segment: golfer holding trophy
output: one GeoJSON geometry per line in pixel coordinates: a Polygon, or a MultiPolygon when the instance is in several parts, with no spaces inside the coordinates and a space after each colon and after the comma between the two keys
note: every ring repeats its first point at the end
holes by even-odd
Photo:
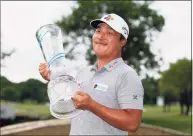
{"type": "MultiPolygon", "coordinates": [[[[51,104],[51,110],[54,114],[52,115],[67,113],[67,114],[74,113],[71,119],[71,124],[70,135],[126,135],[130,132],[136,132],[140,125],[143,109],[143,100],[144,90],[140,78],[134,69],[126,64],[121,57],[121,50],[126,44],[129,34],[129,27],[123,18],[113,13],[102,16],[102,18],[90,21],[90,25],[95,31],[92,38],[92,46],[97,59],[96,63],[94,65],[83,68],[76,76],[76,80],[67,74],[65,74],[65,68],[60,67],[52,70],[52,66],[57,67],[63,63],[65,65],[62,60],[66,58],[62,55],[62,40],[58,40],[54,38],[51,38],[50,45],[54,53],[48,56],[45,55],[47,63],[39,64],[39,71],[42,77],[46,80],[50,80],[48,87],[48,93],[51,104]],[[56,91],[58,95],[54,95],[56,91]],[[77,83],[78,87],[74,84],[77,83]],[[62,76],[55,76],[60,75],[62,76]]],[[[40,44],[47,32],[46,29],[45,32],[38,34],[40,44]]],[[[57,31],[50,31],[55,38],[57,31]]],[[[42,47],[49,46],[45,43],[42,47]]]]}

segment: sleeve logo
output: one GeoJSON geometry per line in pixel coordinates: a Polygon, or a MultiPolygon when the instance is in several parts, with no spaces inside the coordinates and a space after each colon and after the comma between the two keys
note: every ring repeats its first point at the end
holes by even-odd
{"type": "Polygon", "coordinates": [[[137,101],[137,95],[133,95],[133,99],[136,99],[137,101]]]}

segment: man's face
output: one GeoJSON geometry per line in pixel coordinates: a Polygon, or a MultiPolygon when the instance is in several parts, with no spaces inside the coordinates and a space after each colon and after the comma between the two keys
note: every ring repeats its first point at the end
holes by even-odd
{"type": "Polygon", "coordinates": [[[95,52],[97,57],[102,58],[109,58],[119,57],[121,50],[121,48],[125,45],[126,41],[127,40],[120,40],[120,33],[119,33],[114,30],[108,25],[105,23],[100,23],[93,36],[93,48],[95,52]]]}

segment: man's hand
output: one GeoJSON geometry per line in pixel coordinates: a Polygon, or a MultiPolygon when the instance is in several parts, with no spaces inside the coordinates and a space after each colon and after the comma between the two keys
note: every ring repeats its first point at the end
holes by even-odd
{"type": "Polygon", "coordinates": [[[48,64],[46,63],[40,63],[39,68],[39,72],[42,77],[46,80],[50,80],[50,69],[48,68],[48,64]]]}
{"type": "Polygon", "coordinates": [[[76,96],[74,97],[72,97],[73,102],[76,108],[79,109],[86,110],[90,110],[91,106],[93,102],[93,100],[86,92],[80,91],[76,91],[76,96]]]}

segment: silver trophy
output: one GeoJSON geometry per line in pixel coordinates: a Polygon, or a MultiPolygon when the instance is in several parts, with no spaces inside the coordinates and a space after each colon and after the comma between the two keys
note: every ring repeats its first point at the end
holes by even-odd
{"type": "Polygon", "coordinates": [[[65,68],[63,74],[58,74],[58,76],[53,77],[52,75],[52,71],[53,71],[59,67],[65,66],[65,56],[63,48],[63,44],[62,35],[61,29],[57,26],[52,24],[48,24],[43,26],[38,29],[36,33],[36,37],[40,47],[42,53],[45,60],[48,64],[50,71],[51,69],[50,78],[50,82],[49,80],[47,91],[50,102],[50,111],[53,116],[60,119],[72,118],[78,115],[83,110],[80,110],[76,109],[71,99],[75,95],[75,91],[78,90],[78,86],[74,78],[68,74],[64,74],[65,72],[65,68]]]}

